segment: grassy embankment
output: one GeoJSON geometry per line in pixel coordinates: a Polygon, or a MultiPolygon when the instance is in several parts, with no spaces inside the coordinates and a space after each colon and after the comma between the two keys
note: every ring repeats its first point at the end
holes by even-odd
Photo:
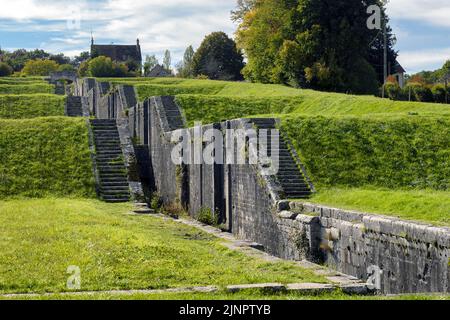
{"type": "Polygon", "coordinates": [[[81,197],[91,197],[95,196],[94,180],[88,142],[88,135],[85,120],[81,119],[61,117],[40,118],[19,120],[0,120],[0,198],[19,197],[70,196],[81,197]]]}
{"type": "Polygon", "coordinates": [[[64,116],[65,96],[50,94],[25,94],[13,95],[0,95],[0,118],[7,119],[23,119],[39,117],[58,116],[64,116]]]}

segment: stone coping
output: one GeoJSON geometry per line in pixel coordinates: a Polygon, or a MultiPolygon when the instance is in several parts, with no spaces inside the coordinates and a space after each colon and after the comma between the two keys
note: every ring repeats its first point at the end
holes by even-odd
{"type": "Polygon", "coordinates": [[[378,215],[330,207],[306,202],[294,201],[279,201],[277,204],[277,216],[281,219],[295,220],[307,224],[320,223],[326,227],[332,226],[344,229],[347,227],[353,228],[357,227],[362,232],[368,232],[381,233],[416,241],[436,244],[441,247],[450,248],[450,228],[446,227],[437,227],[429,224],[418,222],[402,220],[398,218],[382,215],[378,215]]]}

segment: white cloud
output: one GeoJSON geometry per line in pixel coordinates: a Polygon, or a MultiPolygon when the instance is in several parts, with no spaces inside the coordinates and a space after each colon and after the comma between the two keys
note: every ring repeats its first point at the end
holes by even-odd
{"type": "Polygon", "coordinates": [[[422,22],[438,26],[450,27],[450,1],[446,0],[391,0],[388,6],[388,14],[392,17],[398,19],[422,22]]]}
{"type": "Polygon", "coordinates": [[[90,49],[90,33],[92,29],[98,42],[135,43],[136,38],[140,38],[143,54],[152,53],[161,54],[166,48],[174,52],[174,63],[181,58],[182,53],[188,45],[198,46],[205,35],[214,31],[226,31],[231,37],[235,28],[230,19],[229,11],[235,7],[235,0],[105,0],[101,1],[67,0],[60,1],[40,0],[17,0],[11,1],[1,0],[0,18],[12,23],[3,23],[2,30],[15,31],[58,31],[59,35],[45,42],[46,49],[58,52],[72,53],[90,49]],[[81,17],[81,30],[71,30],[65,21],[75,19],[81,17]]]}
{"type": "Polygon", "coordinates": [[[425,70],[434,70],[442,67],[443,63],[450,58],[450,46],[449,48],[437,49],[429,49],[414,51],[406,51],[402,52],[399,58],[399,62],[404,66],[406,66],[408,73],[416,73],[425,70]]]}

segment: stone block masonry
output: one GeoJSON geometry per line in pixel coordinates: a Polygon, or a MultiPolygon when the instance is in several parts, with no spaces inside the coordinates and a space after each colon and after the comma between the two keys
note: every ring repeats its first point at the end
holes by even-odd
{"type": "MultiPolygon", "coordinates": [[[[187,129],[180,109],[171,97],[154,97],[137,104],[131,88],[119,87],[112,90],[109,85],[86,80],[82,82],[77,81],[76,92],[84,92],[88,97],[89,109],[97,118],[117,119],[121,131],[129,135],[128,141],[132,141],[138,146],[137,169],[137,178],[145,180],[151,191],[158,192],[165,204],[176,203],[184,207],[195,218],[199,211],[206,208],[219,217],[219,222],[238,238],[258,243],[268,253],[287,260],[306,260],[327,265],[338,271],[370,282],[373,287],[383,293],[395,294],[402,293],[450,292],[450,232],[448,228],[440,228],[389,218],[288,200],[307,195],[314,190],[303,167],[289,147],[289,140],[280,150],[284,162],[280,177],[262,175],[263,168],[259,165],[224,165],[214,164],[174,165],[171,156],[174,145],[171,141],[172,132],[178,129],[193,132],[194,129],[187,129]]],[[[237,119],[201,127],[202,132],[210,128],[223,130],[272,125],[271,120],[237,119]]]]}

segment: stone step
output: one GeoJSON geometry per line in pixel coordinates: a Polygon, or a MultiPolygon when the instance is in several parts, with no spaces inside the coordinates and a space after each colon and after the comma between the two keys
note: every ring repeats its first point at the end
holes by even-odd
{"type": "Polygon", "coordinates": [[[101,140],[106,139],[112,139],[120,141],[120,137],[118,133],[100,133],[102,134],[96,133],[95,135],[95,139],[101,140]]]}
{"type": "Polygon", "coordinates": [[[115,146],[111,146],[105,145],[107,146],[100,145],[98,146],[96,146],[96,150],[102,152],[116,152],[121,153],[122,151],[123,150],[119,147],[115,146]]]}
{"type": "Polygon", "coordinates": [[[287,184],[305,184],[307,185],[303,177],[298,176],[294,177],[289,177],[285,176],[287,177],[277,177],[277,178],[280,183],[287,184]]]}
{"type": "Polygon", "coordinates": [[[127,181],[123,180],[120,181],[108,182],[105,181],[101,182],[102,187],[125,187],[129,188],[129,185],[127,181]]]}
{"type": "Polygon", "coordinates": [[[116,193],[120,191],[126,194],[129,192],[129,186],[121,185],[111,186],[101,185],[100,188],[101,192],[107,192],[105,193],[112,192],[116,192],[116,193]]]}
{"type": "Polygon", "coordinates": [[[103,200],[108,203],[123,203],[131,201],[129,197],[118,198],[102,197],[103,200]]]}
{"type": "Polygon", "coordinates": [[[116,125],[116,120],[114,119],[93,119],[92,121],[91,119],[91,123],[95,125],[99,125],[110,124],[116,125]]]}
{"type": "Polygon", "coordinates": [[[100,182],[103,186],[103,184],[106,185],[128,185],[128,182],[127,177],[122,177],[113,176],[109,177],[101,177],[100,182]]]}

